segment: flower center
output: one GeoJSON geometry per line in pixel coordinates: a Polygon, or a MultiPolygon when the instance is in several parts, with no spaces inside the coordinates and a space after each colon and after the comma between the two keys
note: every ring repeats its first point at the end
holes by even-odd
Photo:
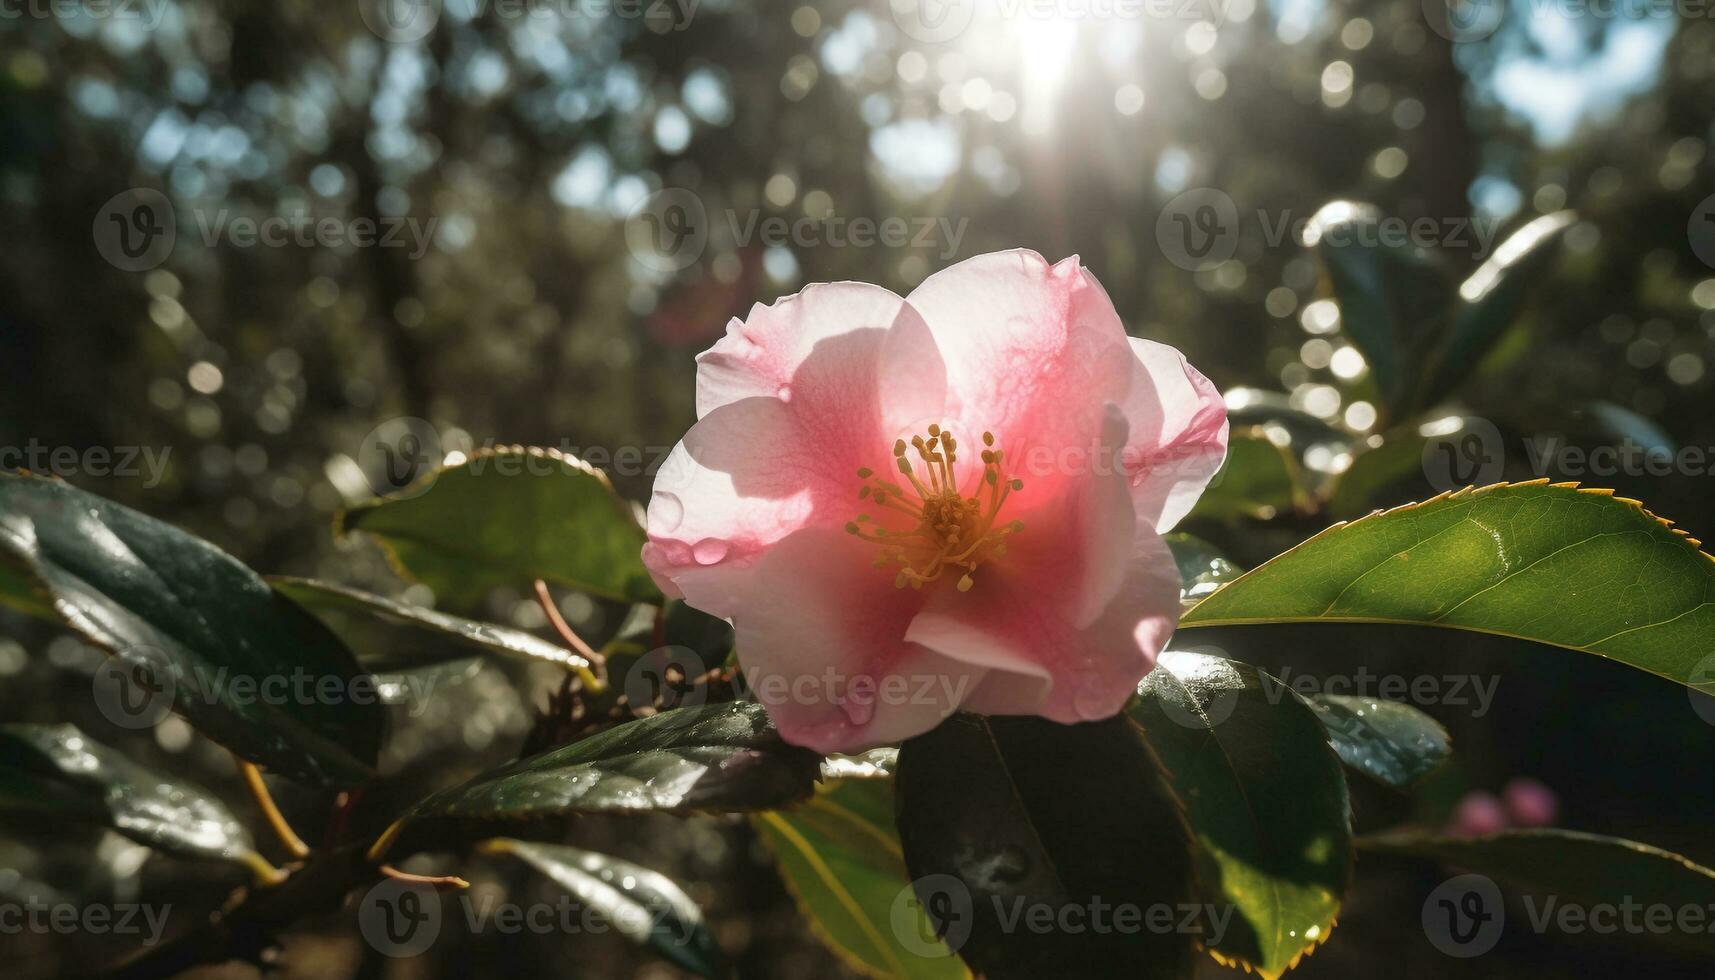
{"type": "Polygon", "coordinates": [[[914,436],[909,446],[901,439],[892,447],[897,468],[910,488],[875,475],[868,467],[857,470],[864,483],[857,495],[877,505],[909,515],[915,523],[909,530],[893,530],[873,525],[868,513],[845,525],[848,532],[880,545],[882,551],[872,564],[878,568],[899,565],[894,586],[918,588],[939,578],[950,569],[962,570],[956,587],[963,592],[974,586],[973,572],[981,562],[1005,554],[1005,538],[1023,528],[1021,520],[996,526],[997,516],[1010,493],[1023,489],[1023,480],[1002,477],[1003,451],[994,448],[994,434],[983,432],[982,475],[968,491],[958,487],[955,473],[958,445],[952,434],[933,424],[928,427],[928,437],[914,436]],[[915,472],[908,451],[914,449],[927,482],[915,472]]]}

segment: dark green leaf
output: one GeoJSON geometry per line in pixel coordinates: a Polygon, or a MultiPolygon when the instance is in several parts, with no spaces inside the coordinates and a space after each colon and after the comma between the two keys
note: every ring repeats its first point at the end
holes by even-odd
{"type": "Polygon", "coordinates": [[[1290,513],[1308,504],[1303,486],[1300,466],[1290,451],[1269,440],[1259,428],[1230,432],[1227,455],[1221,468],[1186,519],[1231,522],[1244,518],[1268,520],[1282,513],[1290,513]]]}
{"type": "Polygon", "coordinates": [[[630,506],[615,495],[605,475],[577,458],[553,450],[513,448],[479,453],[467,461],[426,474],[427,489],[415,488],[411,495],[381,499],[349,509],[338,522],[342,531],[360,530],[378,537],[405,573],[429,586],[442,601],[459,608],[470,606],[488,590],[502,584],[524,589],[538,579],[615,600],[660,601],[660,596],[641,561],[643,533],[630,506]]]}
{"type": "Polygon", "coordinates": [[[1344,332],[1364,356],[1387,409],[1396,414],[1405,409],[1413,388],[1417,356],[1444,335],[1449,323],[1454,294],[1451,279],[1426,251],[1410,245],[1394,242],[1381,233],[1382,216],[1373,206],[1337,200],[1317,212],[1305,232],[1306,244],[1314,248],[1327,273],[1332,292],[1339,305],[1344,332]]]}
{"type": "Polygon", "coordinates": [[[1174,913],[1168,926],[1118,926],[1116,908],[1131,909],[1147,924],[1164,910],[1180,912],[1192,905],[1193,869],[1181,810],[1137,728],[1123,715],[1098,723],[1062,725],[1039,718],[959,715],[902,745],[896,782],[899,799],[898,824],[906,862],[919,899],[948,941],[977,973],[992,978],[1059,976],[1153,978],[1190,976],[1196,933],[1179,928],[1184,917],[1174,913]]]}
{"type": "Polygon", "coordinates": [[[89,738],[72,725],[0,725],[0,815],[61,831],[68,822],[100,825],[160,851],[190,858],[228,860],[256,869],[258,860],[249,834],[220,800],[192,784],[148,768],[89,738]]]}
{"type": "Polygon", "coordinates": [[[1243,963],[1265,977],[1278,977],[1329,935],[1350,875],[1353,857],[1349,804],[1343,771],[1313,710],[1281,682],[1245,664],[1205,654],[1169,652],[1145,679],[1129,713],[1155,748],[1185,809],[1198,849],[1199,876],[1206,900],[1236,911],[1224,936],[1209,947],[1222,961],[1243,963]]]}
{"type": "Polygon", "coordinates": [[[1697,542],[1634,502],[1600,491],[1541,481],[1458,492],[1332,527],[1234,581],[1185,614],[1181,627],[1273,622],[1358,621],[1459,628],[1510,636],[1597,654],[1694,686],[1692,670],[1707,653],[1707,639],[1715,628],[1715,560],[1697,550],[1697,542]]]}
{"type": "Polygon", "coordinates": [[[1673,852],[1628,840],[1559,829],[1511,830],[1475,839],[1443,837],[1412,832],[1397,832],[1360,838],[1357,845],[1367,852],[1419,857],[1500,879],[1544,897],[1553,897],[1560,903],[1661,906],[1675,911],[1691,908],[1698,910],[1697,931],[1670,930],[1662,936],[1707,952],[1715,952],[1715,937],[1702,927],[1708,925],[1703,913],[1715,905],[1715,872],[1673,852]]]}
{"type": "Polygon", "coordinates": [[[1181,595],[1184,602],[1199,600],[1227,582],[1237,578],[1243,571],[1210,543],[1194,536],[1182,533],[1173,533],[1163,536],[1175,558],[1181,581],[1181,595]]]}
{"type": "Polygon", "coordinates": [[[527,863],[565,889],[581,906],[600,913],[605,921],[628,940],[648,948],[678,966],[701,977],[722,977],[728,972],[723,955],[703,919],[702,912],[675,882],[658,872],[609,856],[568,846],[539,844],[503,838],[486,841],[479,849],[492,854],[511,854],[527,863]]]}
{"type": "Polygon", "coordinates": [[[592,736],[486,773],[463,785],[434,795],[414,807],[408,817],[489,820],[606,812],[647,812],[752,811],[778,807],[809,795],[818,772],[820,756],[781,741],[762,707],[754,702],[731,702],[676,709],[622,724],[592,736]]]}
{"type": "Polygon", "coordinates": [[[588,672],[590,662],[564,647],[523,631],[454,616],[331,583],[291,577],[273,577],[268,579],[275,589],[313,613],[355,648],[368,663],[370,653],[359,640],[368,634],[363,625],[375,621],[399,627],[410,639],[411,659],[388,656],[389,669],[430,665],[469,656],[473,652],[493,654],[524,662],[547,662],[578,672],[588,672]]]}
{"type": "Polygon", "coordinates": [[[1346,764],[1390,786],[1403,787],[1421,778],[1442,764],[1450,754],[1450,736],[1438,722],[1414,707],[1389,700],[1363,697],[1319,694],[1308,699],[1326,729],[1336,751],[1346,764]]]}
{"type": "Polygon", "coordinates": [[[323,783],[353,783],[368,778],[379,748],[384,717],[364,675],[343,643],[312,617],[270,589],[258,575],[212,545],[154,519],[56,481],[0,473],[0,547],[48,590],[59,617],[84,636],[133,665],[145,663],[164,687],[171,687],[173,708],[203,732],[245,758],[280,774],[323,783]]]}
{"type": "Polygon", "coordinates": [[[1425,369],[1426,385],[1418,406],[1432,406],[1457,388],[1518,318],[1530,291],[1542,278],[1555,253],[1553,246],[1577,219],[1575,212],[1561,211],[1536,218],[1503,241],[1491,257],[1460,285],[1451,329],[1425,369]]]}
{"type": "Polygon", "coordinates": [[[894,820],[894,794],[889,780],[843,780],[817,792],[810,800],[795,808],[752,815],[752,824],[777,857],[781,874],[813,930],[853,968],[870,977],[908,978],[957,978],[969,976],[961,961],[936,936],[919,903],[914,900],[894,820]],[[896,931],[902,927],[910,931],[903,939],[896,931]]]}

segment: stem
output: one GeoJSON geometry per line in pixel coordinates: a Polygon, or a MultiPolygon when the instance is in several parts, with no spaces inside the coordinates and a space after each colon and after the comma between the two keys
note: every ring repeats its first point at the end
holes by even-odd
{"type": "MultiPolygon", "coordinates": [[[[534,585],[537,600],[552,627],[566,645],[589,662],[591,666],[605,676],[605,658],[578,635],[565,620],[559,611],[544,580],[536,579],[534,585]]],[[[574,668],[592,695],[602,693],[606,688],[604,678],[587,669],[574,668]]]]}
{"type": "Polygon", "coordinates": [[[381,864],[378,870],[385,876],[394,880],[412,884],[429,886],[440,892],[468,889],[470,886],[468,881],[456,875],[427,876],[404,872],[386,864],[381,864]]]}
{"type": "Polygon", "coordinates": [[[270,795],[260,771],[254,764],[235,756],[240,771],[252,796],[275,834],[293,859],[301,860],[309,856],[310,849],[288,823],[270,795]]]}

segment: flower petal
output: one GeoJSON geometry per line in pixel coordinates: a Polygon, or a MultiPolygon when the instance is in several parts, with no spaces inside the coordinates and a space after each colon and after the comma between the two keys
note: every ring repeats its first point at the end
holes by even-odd
{"type": "Polygon", "coordinates": [[[1225,402],[1210,381],[1188,363],[1176,348],[1140,338],[1129,338],[1135,357],[1131,384],[1123,409],[1130,424],[1130,437],[1122,460],[1130,475],[1138,516],[1162,533],[1172,528],[1192,508],[1224,460],[1229,436],[1225,402]]]}
{"type": "MultiPolygon", "coordinates": [[[[1001,714],[1039,714],[1064,723],[1108,717],[1122,707],[1175,628],[1180,609],[1178,573],[1170,552],[1151,526],[1135,519],[1126,473],[1113,467],[1084,476],[1078,489],[1024,515],[1024,528],[1009,540],[1008,553],[978,568],[971,591],[936,591],[905,637],[945,655],[991,671],[966,705],[972,710],[1001,714]]],[[[1103,445],[1124,445],[1128,429],[1118,406],[1109,405],[1105,417],[1103,445]]]]}
{"type": "Polygon", "coordinates": [[[876,551],[868,543],[839,531],[811,527],[783,539],[757,564],[746,589],[731,610],[736,645],[747,683],[787,741],[824,752],[845,752],[894,742],[928,731],[956,709],[986,672],[982,667],[950,658],[906,640],[906,628],[926,600],[923,593],[894,587],[892,574],[870,566],[876,551]]]}
{"type": "Polygon", "coordinates": [[[1131,383],[1131,359],[1124,329],[1106,293],[1073,256],[1053,266],[1032,250],[1016,250],[983,255],[961,262],[928,278],[906,299],[926,320],[946,365],[949,388],[966,441],[986,430],[994,432],[1006,454],[1039,483],[1038,494],[1052,494],[1066,476],[1056,459],[1068,447],[1088,448],[1099,432],[1104,404],[1123,401],[1131,383]]]}
{"type": "Polygon", "coordinates": [[[945,374],[931,334],[913,309],[887,290],[851,283],[811,287],[770,307],[761,306],[702,357],[699,369],[699,410],[703,414],[658,472],[646,522],[650,540],[643,556],[658,584],[672,597],[691,595],[681,577],[694,574],[712,604],[698,607],[722,617],[730,587],[714,585],[726,570],[747,568],[768,546],[802,527],[843,525],[858,510],[859,467],[881,468],[891,462],[890,448],[900,430],[920,418],[940,416],[945,398],[945,374]]]}

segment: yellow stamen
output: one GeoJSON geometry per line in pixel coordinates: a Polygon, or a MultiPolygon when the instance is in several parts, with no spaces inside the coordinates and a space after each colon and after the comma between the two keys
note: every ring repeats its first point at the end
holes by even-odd
{"type": "MultiPolygon", "coordinates": [[[[859,526],[870,518],[865,514],[845,526],[849,533],[883,546],[880,554],[872,563],[877,568],[898,565],[894,586],[920,588],[939,579],[948,568],[961,570],[956,586],[961,593],[974,587],[973,571],[984,561],[1004,555],[1006,538],[1022,530],[1023,524],[1016,520],[997,525],[998,514],[1011,492],[1023,489],[1023,480],[1002,478],[1003,452],[989,447],[980,451],[983,469],[968,492],[959,488],[956,474],[957,442],[951,433],[932,423],[926,436],[914,436],[909,443],[927,470],[927,485],[918,477],[908,457],[908,443],[897,439],[892,449],[897,467],[915,492],[916,500],[900,484],[879,478],[867,467],[857,471],[864,483],[858,497],[909,516],[916,522],[910,530],[891,531],[882,527],[870,532],[859,526]]],[[[994,447],[994,434],[984,432],[983,446],[994,447]]]]}

